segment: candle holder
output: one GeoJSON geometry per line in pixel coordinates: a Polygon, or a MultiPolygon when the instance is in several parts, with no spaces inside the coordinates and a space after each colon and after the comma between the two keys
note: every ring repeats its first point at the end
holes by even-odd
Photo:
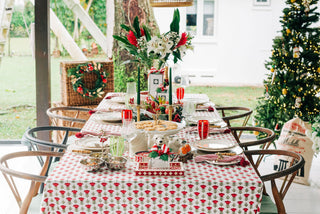
{"type": "Polygon", "coordinates": [[[139,105],[136,106],[137,112],[137,121],[139,122],[141,120],[140,115],[140,110],[141,106],[139,105]]]}

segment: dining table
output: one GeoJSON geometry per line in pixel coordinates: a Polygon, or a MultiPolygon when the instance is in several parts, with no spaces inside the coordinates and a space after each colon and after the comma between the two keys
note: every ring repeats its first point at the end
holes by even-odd
{"type": "MultiPolygon", "coordinates": [[[[148,213],[153,214],[180,214],[237,213],[259,213],[263,189],[263,184],[251,164],[245,165],[234,164],[230,165],[218,165],[205,162],[196,163],[194,159],[183,164],[184,176],[148,176],[136,174],[137,164],[133,161],[128,162],[124,168],[120,170],[103,169],[93,172],[84,171],[79,164],[83,156],[68,150],[48,176],[41,201],[41,213],[72,213],[113,214],[131,213],[144,214],[148,213]]],[[[121,124],[104,124],[95,119],[95,114],[92,114],[82,129],[81,133],[94,135],[103,132],[121,135],[121,124]]],[[[94,111],[118,111],[127,107],[123,103],[113,102],[111,98],[124,94],[112,92],[107,94],[94,111]]],[[[196,111],[196,115],[218,119],[221,118],[205,94],[188,94],[187,97],[208,100],[212,107],[213,111],[196,111]]],[[[232,142],[236,145],[237,141],[230,132],[218,132],[210,136],[220,141],[232,142]]],[[[190,132],[187,140],[192,145],[199,140],[196,132],[190,132]]],[[[184,128],[174,135],[182,138],[186,137],[184,128]]],[[[194,155],[202,155],[201,151],[194,150],[194,155]]]]}

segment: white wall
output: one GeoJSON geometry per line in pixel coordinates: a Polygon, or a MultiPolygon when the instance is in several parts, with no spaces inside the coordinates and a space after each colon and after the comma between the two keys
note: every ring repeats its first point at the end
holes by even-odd
{"type": "MultiPolygon", "coordinates": [[[[182,72],[187,72],[191,77],[192,84],[213,85],[257,85],[262,86],[262,82],[268,72],[264,67],[264,63],[271,55],[273,39],[281,28],[279,20],[285,5],[284,0],[272,0],[270,6],[253,6],[253,0],[216,0],[215,20],[216,22],[215,37],[205,41],[195,38],[193,42],[195,46],[194,52],[189,54],[183,58],[181,65],[182,72]]],[[[154,8],[155,15],[162,33],[169,30],[169,26],[172,19],[173,12],[173,8],[154,8]]],[[[180,27],[184,30],[185,16],[185,8],[179,8],[181,17],[181,23],[180,27]]]]}

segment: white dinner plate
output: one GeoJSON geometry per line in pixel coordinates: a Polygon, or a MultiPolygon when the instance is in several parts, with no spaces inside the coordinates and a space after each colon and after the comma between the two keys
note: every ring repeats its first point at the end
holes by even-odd
{"type": "Polygon", "coordinates": [[[94,151],[100,151],[108,146],[108,141],[106,141],[102,143],[100,142],[100,138],[97,136],[86,136],[82,138],[76,140],[74,144],[74,147],[76,147],[76,149],[80,149],[94,151]]]}
{"type": "Polygon", "coordinates": [[[123,104],[125,104],[125,97],[123,96],[116,96],[118,97],[114,97],[110,99],[111,101],[123,104]]]}
{"type": "Polygon", "coordinates": [[[199,150],[212,152],[225,151],[237,146],[234,142],[229,141],[225,139],[219,139],[207,138],[209,139],[200,140],[196,142],[195,142],[194,146],[199,150]]]}
{"type": "Polygon", "coordinates": [[[95,112],[94,118],[100,122],[104,122],[111,123],[121,122],[122,121],[121,112],[97,112],[96,114],[95,112]]]}
{"type": "Polygon", "coordinates": [[[189,123],[193,124],[197,124],[199,120],[208,120],[210,124],[217,124],[223,122],[222,120],[213,118],[211,117],[212,118],[205,116],[191,116],[188,121],[189,121],[189,123]]]}
{"type": "Polygon", "coordinates": [[[215,165],[231,165],[236,164],[240,162],[240,160],[236,160],[228,162],[213,161],[206,161],[207,163],[215,165]]]}

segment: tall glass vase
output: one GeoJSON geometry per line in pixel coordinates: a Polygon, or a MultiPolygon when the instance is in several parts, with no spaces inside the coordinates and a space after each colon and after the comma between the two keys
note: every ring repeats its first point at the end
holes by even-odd
{"type": "Polygon", "coordinates": [[[125,97],[125,104],[128,109],[129,105],[130,99],[133,99],[136,104],[136,98],[137,94],[136,89],[136,82],[127,82],[127,89],[125,97]]]}

